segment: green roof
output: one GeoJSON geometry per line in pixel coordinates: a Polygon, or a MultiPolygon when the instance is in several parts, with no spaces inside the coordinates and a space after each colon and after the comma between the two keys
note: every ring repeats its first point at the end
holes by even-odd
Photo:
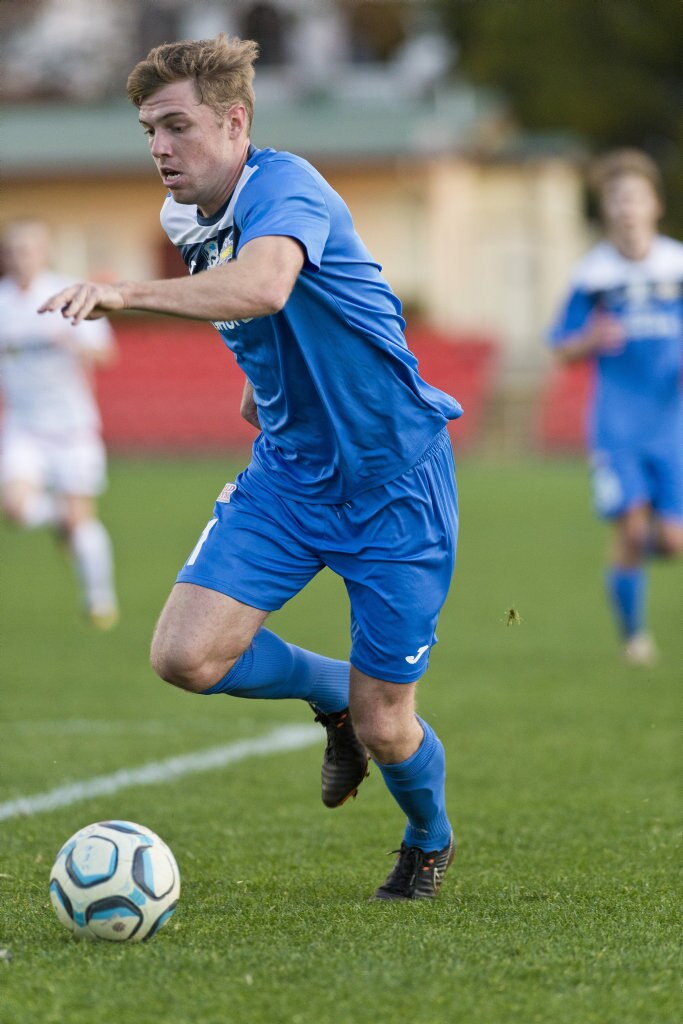
{"type": "MultiPolygon", "coordinates": [[[[343,103],[330,98],[285,103],[258,100],[252,135],[256,145],[291,150],[314,159],[352,160],[356,162],[384,160],[405,156],[452,152],[468,148],[483,121],[499,109],[491,97],[467,88],[455,88],[430,101],[405,100],[343,103]]],[[[137,124],[134,109],[125,101],[104,104],[30,103],[5,104],[0,114],[1,174],[7,177],[20,174],[51,175],[75,171],[115,173],[145,171],[150,165],[146,142],[137,124]]]]}

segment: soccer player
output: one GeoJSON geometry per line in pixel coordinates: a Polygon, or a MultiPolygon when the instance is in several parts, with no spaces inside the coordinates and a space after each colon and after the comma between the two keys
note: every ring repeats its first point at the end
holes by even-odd
{"type": "Polygon", "coordinates": [[[89,378],[91,368],[110,359],[113,349],[113,336],[106,319],[77,326],[39,316],[35,308],[46,293],[66,287],[68,280],[47,270],[51,241],[44,223],[24,219],[6,226],[1,241],[5,275],[0,282],[0,391],[4,412],[0,449],[0,483],[3,511],[9,521],[27,528],[50,526],[68,546],[81,584],[85,612],[95,626],[104,630],[113,627],[118,616],[110,537],[97,515],[96,498],[105,485],[106,457],[100,434],[99,415],[89,378]]]}
{"type": "Polygon", "coordinates": [[[249,467],[225,487],[161,614],[152,643],[152,664],[161,678],[192,692],[267,699],[298,698],[311,704],[328,737],[322,771],[322,802],[335,808],[355,793],[367,772],[368,750],[408,822],[393,870],[374,895],[383,900],[433,898],[455,851],[444,795],[444,748],[431,727],[415,714],[415,685],[427,667],[436,625],[454,567],[458,513],[452,453],[446,423],[462,414],[457,401],[421,380],[404,338],[400,306],[356,232],[347,206],[310,164],[291,153],[255,148],[250,142],[256,43],[220,36],[214,40],[178,42],[157,47],[131,71],[127,88],[168,195],[162,209],[162,225],[186,261],[191,277],[110,286],[85,282],[59,292],[40,307],[76,323],[114,309],[138,309],[212,321],[246,375],[242,414],[259,428],[249,467]],[[351,664],[291,646],[263,626],[268,615],[301,590],[326,565],[344,579],[351,605],[351,664]]]}
{"type": "Polygon", "coordinates": [[[595,506],[598,514],[614,524],[605,582],[623,644],[624,657],[632,664],[651,665],[658,653],[645,624],[646,562],[649,555],[678,556],[683,549],[683,401],[680,384],[683,367],[683,244],[656,233],[662,210],[662,191],[658,167],[647,155],[635,150],[618,150],[597,161],[592,178],[604,224],[605,238],[581,259],[574,272],[570,294],[551,332],[551,342],[564,360],[591,359],[595,364],[596,376],[589,435],[595,506]]]}

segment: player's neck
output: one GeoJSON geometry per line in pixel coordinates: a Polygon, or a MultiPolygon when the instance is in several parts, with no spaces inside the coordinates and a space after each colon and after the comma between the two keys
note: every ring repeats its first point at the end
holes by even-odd
{"type": "Polygon", "coordinates": [[[649,254],[657,233],[650,230],[641,231],[621,230],[615,230],[610,231],[609,239],[620,255],[629,260],[638,261],[645,259],[649,254]]]}
{"type": "Polygon", "coordinates": [[[30,275],[30,276],[18,274],[11,274],[12,278],[18,289],[22,292],[28,292],[33,285],[37,275],[30,275]]]}

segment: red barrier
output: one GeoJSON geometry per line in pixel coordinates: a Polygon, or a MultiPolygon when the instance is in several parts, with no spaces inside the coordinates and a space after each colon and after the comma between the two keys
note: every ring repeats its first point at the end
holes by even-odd
{"type": "Polygon", "coordinates": [[[429,383],[454,396],[464,408],[464,415],[449,425],[449,430],[458,450],[474,445],[482,436],[485,429],[488,406],[492,398],[496,372],[498,347],[492,340],[480,337],[447,335],[427,327],[409,325],[406,334],[409,346],[418,359],[420,375],[429,383]]]}
{"type": "Polygon", "coordinates": [[[583,451],[585,446],[585,419],[593,384],[593,366],[584,361],[572,364],[555,366],[551,371],[541,395],[537,428],[538,439],[542,450],[554,453],[583,451]]]}
{"type": "MultiPolygon", "coordinates": [[[[98,396],[102,413],[105,440],[111,449],[129,451],[221,451],[244,448],[252,443],[255,431],[238,414],[244,378],[232,355],[211,326],[205,324],[156,320],[120,322],[115,326],[120,354],[116,363],[98,376],[98,396]]],[[[480,433],[487,400],[491,391],[495,362],[496,345],[484,339],[451,339],[423,327],[413,327],[407,332],[409,342],[419,361],[421,373],[429,382],[456,396],[467,413],[451,427],[458,446],[473,442],[480,433]]]]}

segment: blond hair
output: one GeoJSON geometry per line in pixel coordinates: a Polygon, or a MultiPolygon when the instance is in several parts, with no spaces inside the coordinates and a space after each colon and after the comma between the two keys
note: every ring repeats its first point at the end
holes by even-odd
{"type": "Polygon", "coordinates": [[[602,199],[606,189],[613,181],[622,177],[634,175],[643,178],[648,181],[662,204],[664,198],[662,178],[658,167],[654,160],[643,151],[633,148],[623,148],[609,152],[596,160],[589,171],[589,185],[598,199],[602,199]]]}
{"type": "Polygon", "coordinates": [[[201,102],[212,108],[221,120],[232,103],[242,103],[247,111],[249,128],[253,119],[254,101],[253,79],[254,75],[254,64],[260,49],[255,41],[228,37],[223,32],[213,40],[188,40],[164,44],[154,48],[134,68],[127,79],[127,94],[132,103],[138,107],[154,92],[165,84],[188,79],[193,80],[201,102]]]}

